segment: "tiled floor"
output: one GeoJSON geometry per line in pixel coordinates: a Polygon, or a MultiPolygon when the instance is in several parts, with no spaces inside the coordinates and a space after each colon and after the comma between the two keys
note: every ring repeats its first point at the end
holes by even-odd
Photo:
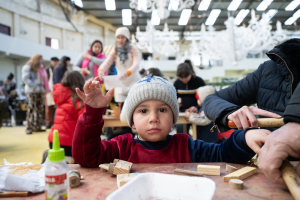
{"type": "Polygon", "coordinates": [[[31,162],[35,164],[41,164],[43,151],[49,148],[48,139],[47,139],[50,128],[45,132],[35,132],[31,135],[27,135],[25,132],[25,126],[20,126],[16,127],[0,127],[0,164],[4,164],[3,157],[9,162],[13,163],[22,162],[31,162]]]}

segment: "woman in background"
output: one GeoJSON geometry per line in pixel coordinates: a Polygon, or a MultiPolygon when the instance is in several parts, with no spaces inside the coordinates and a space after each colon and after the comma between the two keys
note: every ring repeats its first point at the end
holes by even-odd
{"type": "Polygon", "coordinates": [[[60,83],[66,71],[70,70],[70,57],[64,56],[63,56],[60,61],[57,67],[55,67],[53,74],[53,84],[55,84],[60,83]]]}

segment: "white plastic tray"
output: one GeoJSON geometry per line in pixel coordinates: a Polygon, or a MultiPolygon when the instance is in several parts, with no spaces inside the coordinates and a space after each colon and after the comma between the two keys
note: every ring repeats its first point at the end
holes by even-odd
{"type": "Polygon", "coordinates": [[[209,200],[213,197],[215,189],[215,182],[210,179],[201,177],[188,177],[184,176],[174,175],[155,173],[144,173],[139,175],[129,182],[124,185],[107,197],[107,200],[197,200],[209,200]]]}

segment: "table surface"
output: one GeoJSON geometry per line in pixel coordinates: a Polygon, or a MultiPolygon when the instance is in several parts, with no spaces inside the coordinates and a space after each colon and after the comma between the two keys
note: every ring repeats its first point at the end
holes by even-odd
{"type": "MultiPolygon", "coordinates": [[[[221,176],[204,176],[212,179],[216,184],[216,190],[213,199],[253,199],[276,200],[282,200],[293,199],[286,186],[272,184],[262,173],[258,168],[258,173],[244,180],[244,190],[234,190],[229,187],[229,183],[223,181],[223,177],[229,173],[225,171],[225,163],[200,163],[206,165],[216,165],[221,166],[221,176]]],[[[84,178],[78,187],[70,189],[70,199],[75,200],[92,199],[90,200],[99,199],[104,199],[117,189],[117,184],[116,177],[110,175],[106,172],[102,172],[97,168],[84,168],[74,164],[69,166],[69,170],[75,169],[79,171],[84,178]]],[[[169,174],[173,174],[173,172],[176,168],[196,171],[198,163],[173,163],[171,164],[133,164],[131,172],[136,173],[155,172],[169,174]]],[[[0,199],[35,200],[45,199],[44,192],[26,197],[2,198],[0,199]]],[[[230,164],[240,168],[246,165],[234,164],[230,164]]]]}

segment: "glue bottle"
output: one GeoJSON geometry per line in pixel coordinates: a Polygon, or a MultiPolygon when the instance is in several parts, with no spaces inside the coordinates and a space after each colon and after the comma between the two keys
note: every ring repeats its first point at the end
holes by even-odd
{"type": "Polygon", "coordinates": [[[46,162],[45,175],[45,190],[46,200],[68,200],[69,198],[69,191],[68,170],[68,166],[65,160],[65,154],[64,149],[60,147],[58,132],[57,130],[54,130],[53,137],[53,144],[52,148],[48,152],[48,161],[46,162]]]}

